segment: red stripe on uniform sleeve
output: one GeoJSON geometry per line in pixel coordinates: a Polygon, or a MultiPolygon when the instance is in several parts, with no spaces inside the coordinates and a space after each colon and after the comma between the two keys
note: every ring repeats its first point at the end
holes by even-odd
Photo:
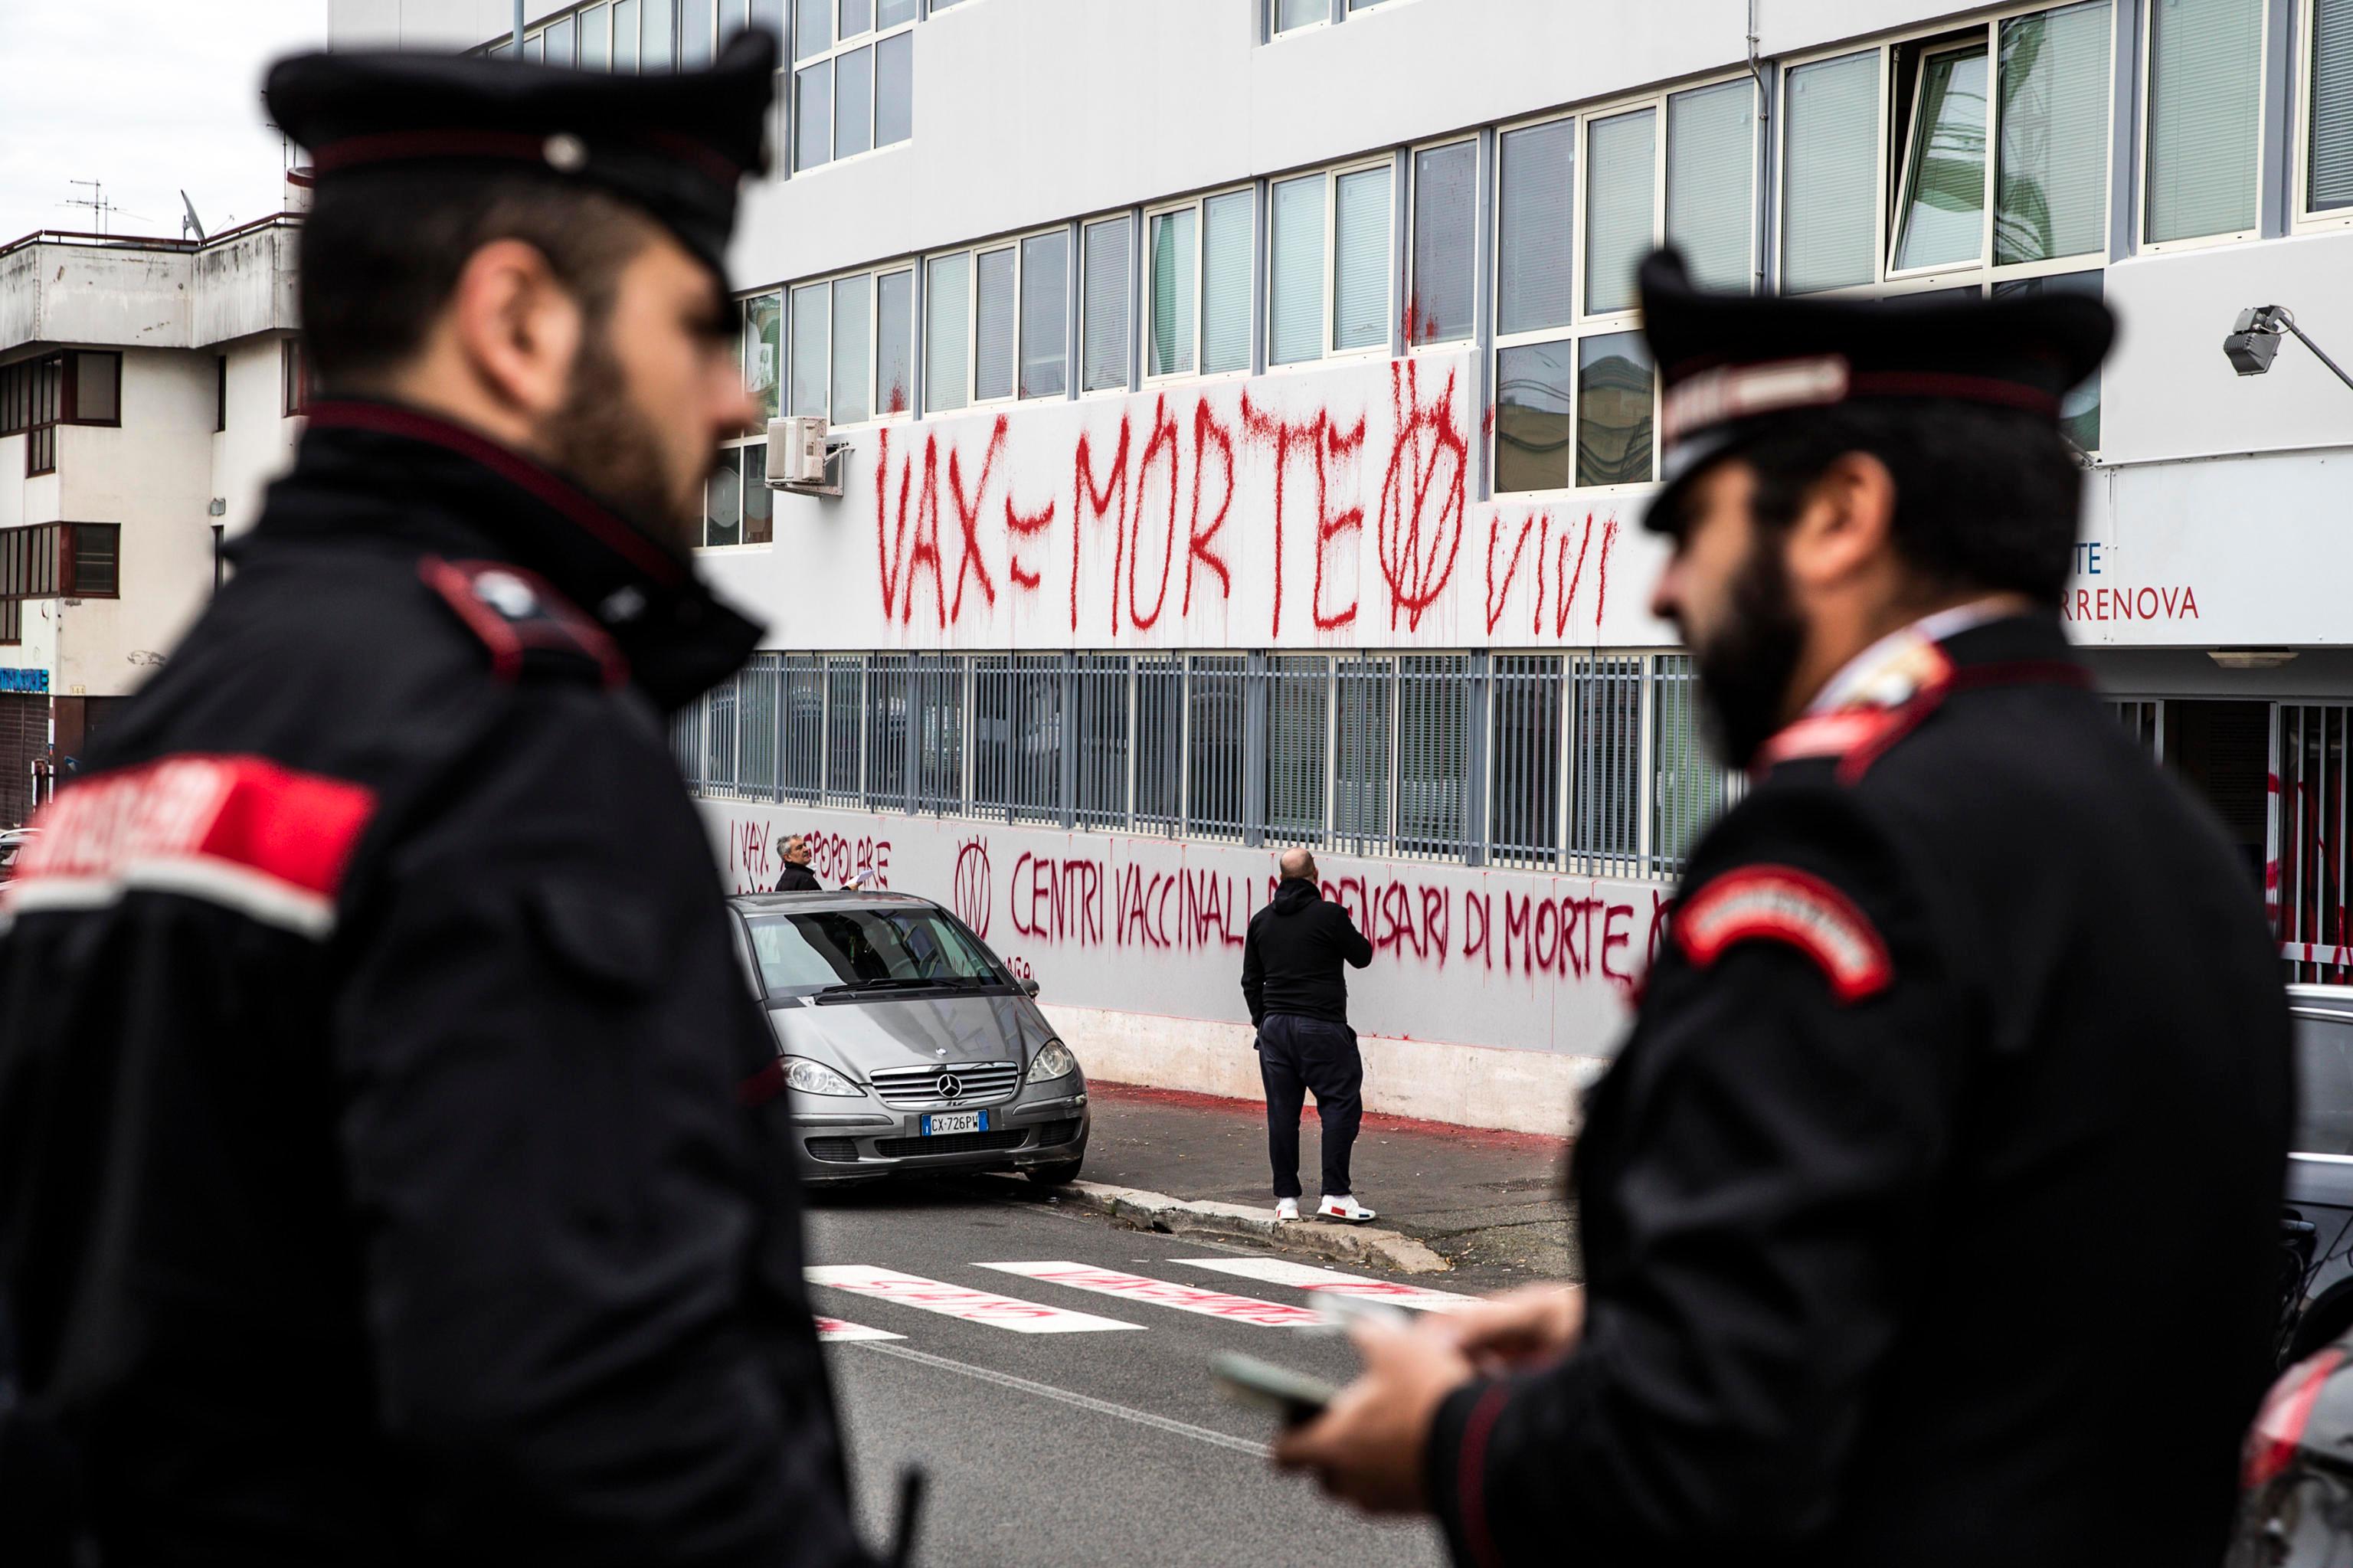
{"type": "Polygon", "coordinates": [[[1488,1387],[1473,1408],[1466,1425],[1459,1457],[1457,1498],[1464,1543],[1480,1568],[1500,1568],[1484,1503],[1484,1474],[1487,1448],[1491,1432],[1507,1398],[1507,1386],[1500,1382],[1488,1387]]]}
{"type": "Polygon", "coordinates": [[[232,770],[232,782],[220,810],[195,850],[200,854],[238,864],[304,890],[332,897],[340,887],[353,851],[375,809],[375,794],[364,787],[316,774],[298,772],[251,758],[219,761],[217,765],[232,770]]]}

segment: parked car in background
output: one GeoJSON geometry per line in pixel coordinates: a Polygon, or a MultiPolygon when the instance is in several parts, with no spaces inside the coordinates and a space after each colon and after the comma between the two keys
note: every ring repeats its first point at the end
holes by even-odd
{"type": "Polygon", "coordinates": [[[2282,1237],[2283,1301],[2278,1346],[2282,1365],[2291,1364],[2353,1330],[2353,987],[2298,985],[2288,988],[2297,1050],[2298,1111],[2287,1172],[2282,1237]]]}
{"type": "Polygon", "coordinates": [[[0,885],[12,880],[15,874],[15,863],[19,855],[37,837],[39,830],[28,827],[0,830],[0,885]]]}
{"type": "Polygon", "coordinates": [[[982,940],[948,911],[927,900],[904,895],[840,891],[736,895],[730,900],[741,955],[754,991],[766,1011],[778,1052],[774,1071],[791,1097],[799,1169],[809,1182],[839,1184],[898,1173],[1017,1170],[1043,1183],[1065,1183],[1080,1175],[1090,1128],[1086,1085],[1077,1060],[1035,1004],[1036,983],[1016,979],[982,940]]]}

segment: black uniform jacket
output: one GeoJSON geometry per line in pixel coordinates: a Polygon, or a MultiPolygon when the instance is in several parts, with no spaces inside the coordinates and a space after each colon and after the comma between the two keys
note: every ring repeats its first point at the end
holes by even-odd
{"type": "Polygon", "coordinates": [[[1467,1564],[1873,1564],[1894,1568],[2056,1568],[2092,1563],[2211,1568],[2224,1550],[2240,1438],[2265,1380],[2277,1217],[2291,1107],[2289,1028],[2277,959],[2251,878],[2213,822],[2131,742],[2091,694],[2054,621],[2025,617],[1981,624],[1942,643],[1944,670],[1899,705],[1802,722],[1776,743],[1778,760],[1695,850],[1631,1035],[1591,1097],[1574,1162],[1589,1306],[1581,1348],[1549,1369],[1459,1389],[1443,1405],[1430,1445],[1428,1479],[1457,1560],[1467,1564]]]}
{"type": "Polygon", "coordinates": [[[786,863],[774,890],[778,893],[822,891],[822,885],[808,865],[786,863]]]}
{"type": "Polygon", "coordinates": [[[738,665],[757,632],[694,584],[689,567],[553,474],[470,433],[391,406],[322,404],[217,599],[51,807],[36,861],[8,892],[0,952],[0,1259],[32,1412],[75,1444],[109,1563],[307,1564],[470,1562],[831,1565],[857,1561],[831,1404],[803,1289],[797,1191],[781,1128],[736,1105],[735,1084],[774,1054],[729,937],[715,861],[668,747],[661,714],[738,665]]]}
{"type": "Polygon", "coordinates": [[[1323,898],[1318,884],[1303,877],[1281,881],[1271,899],[1252,916],[1247,927],[1241,985],[1254,1028],[1276,1012],[1347,1024],[1346,983],[1344,965],[1362,969],[1370,963],[1374,950],[1341,904],[1323,898]]]}

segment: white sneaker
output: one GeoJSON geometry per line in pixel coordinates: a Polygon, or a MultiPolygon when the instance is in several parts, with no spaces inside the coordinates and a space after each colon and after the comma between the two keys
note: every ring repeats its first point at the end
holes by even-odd
{"type": "Polygon", "coordinates": [[[1298,1200],[1292,1198],[1278,1199],[1275,1209],[1275,1218],[1278,1222],[1284,1221],[1295,1221],[1299,1219],[1300,1213],[1298,1200]]]}
{"type": "Polygon", "coordinates": [[[1343,1194],[1338,1196],[1325,1195],[1321,1201],[1317,1212],[1319,1217],[1356,1224],[1368,1223],[1377,1217],[1377,1212],[1357,1202],[1352,1195],[1343,1194]]]}

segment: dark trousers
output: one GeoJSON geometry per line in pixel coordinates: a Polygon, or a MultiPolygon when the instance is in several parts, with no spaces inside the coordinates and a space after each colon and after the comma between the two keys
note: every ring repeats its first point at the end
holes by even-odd
{"type": "Polygon", "coordinates": [[[1350,1156],[1361,1118],[1362,1065],[1354,1032],[1342,1023],[1287,1014],[1270,1014],[1258,1030],[1258,1049],[1266,1097],[1269,1139],[1274,1193],[1278,1198],[1299,1198],[1299,1123],[1305,1092],[1314,1095],[1323,1134],[1321,1142],[1323,1193],[1328,1196],[1350,1195],[1350,1156]]]}

